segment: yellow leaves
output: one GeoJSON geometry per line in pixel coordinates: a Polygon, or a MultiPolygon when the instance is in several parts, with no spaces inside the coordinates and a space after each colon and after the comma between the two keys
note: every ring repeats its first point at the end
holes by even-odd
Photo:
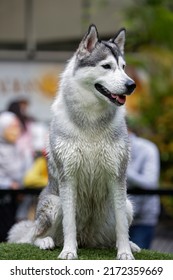
{"type": "Polygon", "coordinates": [[[56,73],[48,73],[43,76],[42,77],[39,82],[39,86],[40,90],[45,96],[50,97],[54,97],[56,93],[58,85],[58,80],[56,75],[54,74],[56,73]]]}

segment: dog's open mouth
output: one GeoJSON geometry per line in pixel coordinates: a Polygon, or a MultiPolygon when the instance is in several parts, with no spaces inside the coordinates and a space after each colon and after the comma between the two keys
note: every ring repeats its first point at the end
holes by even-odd
{"type": "Polygon", "coordinates": [[[120,95],[113,93],[112,93],[106,88],[100,84],[98,83],[96,83],[95,86],[96,89],[102,94],[110,100],[110,101],[119,106],[124,105],[126,100],[126,96],[124,95],[120,95]]]}

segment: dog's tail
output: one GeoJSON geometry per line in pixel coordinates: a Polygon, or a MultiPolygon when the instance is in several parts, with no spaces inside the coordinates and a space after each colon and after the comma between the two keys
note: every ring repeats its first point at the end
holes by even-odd
{"type": "Polygon", "coordinates": [[[18,223],[17,223],[9,230],[7,240],[10,243],[26,243],[33,244],[33,240],[35,235],[36,226],[34,221],[26,220],[28,221],[22,221],[18,223]]]}

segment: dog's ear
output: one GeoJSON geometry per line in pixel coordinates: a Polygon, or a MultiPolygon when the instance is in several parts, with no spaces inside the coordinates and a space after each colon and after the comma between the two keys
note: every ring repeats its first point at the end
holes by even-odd
{"type": "Polygon", "coordinates": [[[78,51],[77,51],[79,59],[81,59],[85,56],[90,54],[93,50],[95,48],[96,44],[98,41],[98,34],[95,24],[94,26],[93,24],[89,26],[88,32],[87,32],[79,45],[78,51]]]}
{"type": "Polygon", "coordinates": [[[124,48],[126,35],[126,31],[125,28],[121,28],[111,40],[113,43],[117,44],[122,54],[124,54],[124,48]]]}

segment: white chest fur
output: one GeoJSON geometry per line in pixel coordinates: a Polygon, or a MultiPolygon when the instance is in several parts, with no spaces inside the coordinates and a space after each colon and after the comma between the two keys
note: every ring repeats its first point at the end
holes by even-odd
{"type": "Polygon", "coordinates": [[[76,177],[78,181],[82,181],[84,185],[91,186],[97,182],[108,180],[111,177],[118,178],[122,171],[123,165],[126,164],[128,156],[127,146],[124,140],[119,139],[114,142],[107,137],[97,138],[93,137],[93,139],[88,137],[82,137],[80,134],[80,137],[66,140],[67,141],[62,141],[62,139],[57,139],[56,148],[56,152],[58,156],[63,163],[63,171],[68,175],[76,177]]]}

